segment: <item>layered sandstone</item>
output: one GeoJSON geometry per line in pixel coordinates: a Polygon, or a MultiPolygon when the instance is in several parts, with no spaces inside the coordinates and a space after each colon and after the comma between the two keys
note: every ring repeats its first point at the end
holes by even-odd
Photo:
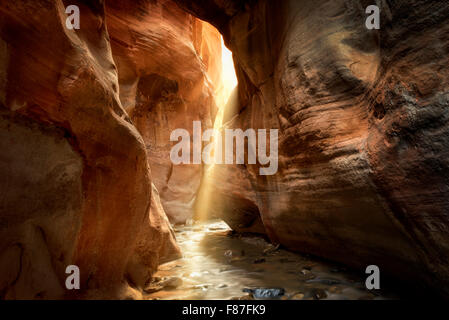
{"type": "Polygon", "coordinates": [[[232,173],[217,175],[212,193],[217,197],[233,197],[238,200],[230,210],[222,210],[223,217],[237,219],[241,212],[259,212],[269,238],[289,248],[329,258],[359,267],[377,263],[381,269],[407,279],[422,280],[436,288],[448,288],[449,204],[448,160],[449,140],[447,109],[448,103],[448,30],[449,6],[441,2],[418,1],[394,2],[381,1],[381,30],[365,29],[365,8],[372,3],[368,1],[280,1],[207,1],[175,0],[181,7],[216,26],[223,34],[234,54],[239,81],[239,106],[228,116],[230,126],[237,128],[279,128],[279,171],[275,176],[261,177],[253,165],[242,169],[248,172],[237,177],[232,167],[234,182],[227,179],[232,173]],[[252,191],[235,193],[243,185],[252,185],[252,191]]]}
{"type": "Polygon", "coordinates": [[[102,1],[70,1],[81,9],[81,30],[66,29],[65,3],[61,1],[2,1],[0,2],[0,176],[0,291],[0,298],[59,298],[66,297],[113,298],[139,295],[131,287],[139,289],[145,286],[156,266],[161,262],[179,255],[172,232],[152,186],[147,154],[143,139],[129,118],[120,101],[117,69],[112,57],[102,1]],[[66,265],[77,264],[81,274],[81,291],[67,291],[65,287],[66,265]]]}
{"type": "Polygon", "coordinates": [[[204,130],[213,126],[216,111],[215,96],[220,91],[221,57],[221,46],[220,35],[215,28],[193,17],[178,7],[171,1],[140,2],[124,1],[107,1],[107,18],[114,59],[118,67],[120,94],[121,101],[145,141],[154,183],[159,191],[163,207],[172,223],[184,223],[193,216],[193,209],[202,176],[202,166],[198,164],[174,165],[170,159],[170,151],[174,143],[170,141],[170,133],[176,129],[186,129],[192,134],[193,121],[200,121],[204,130]]]}
{"type": "Polygon", "coordinates": [[[371,263],[379,266],[382,272],[425,283],[448,294],[449,179],[448,80],[449,6],[443,2],[415,1],[377,1],[381,7],[381,30],[365,29],[365,9],[371,1],[345,0],[296,1],[176,0],[179,8],[169,1],[106,1],[106,12],[102,1],[70,1],[81,8],[82,28],[76,31],[65,28],[65,1],[21,0],[0,3],[0,150],[0,298],[137,297],[158,264],[180,255],[163,209],[174,222],[182,222],[191,216],[195,201],[208,203],[209,208],[198,215],[222,217],[234,230],[264,233],[287,248],[325,257],[362,269],[371,263]],[[274,176],[260,176],[257,165],[217,165],[205,168],[207,179],[202,179],[202,166],[171,166],[169,133],[176,128],[190,129],[194,120],[201,121],[203,129],[211,127],[215,116],[214,96],[217,92],[219,41],[215,31],[189,14],[205,20],[219,29],[233,53],[240,87],[224,112],[223,126],[230,128],[279,129],[279,170],[274,176]],[[76,263],[81,269],[81,291],[68,293],[64,286],[65,266],[76,263]],[[201,200],[196,199],[202,182],[201,200]]]}

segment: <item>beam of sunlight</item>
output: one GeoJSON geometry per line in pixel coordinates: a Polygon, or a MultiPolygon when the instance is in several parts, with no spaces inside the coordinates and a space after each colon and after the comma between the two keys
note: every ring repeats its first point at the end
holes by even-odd
{"type": "MultiPolygon", "coordinates": [[[[224,111],[230,96],[238,83],[232,53],[225,45],[222,36],[221,38],[222,53],[221,58],[222,67],[221,84],[217,85],[220,89],[216,91],[215,99],[218,109],[218,110],[214,124],[214,130],[222,130],[224,111]]],[[[213,179],[215,164],[210,165],[204,165],[203,170],[203,175],[201,188],[198,195],[198,199],[196,206],[196,218],[199,220],[207,220],[210,209],[211,201],[213,179]]],[[[217,139],[214,139],[214,150],[217,150],[219,144],[217,139]]]]}
{"type": "Polygon", "coordinates": [[[222,110],[226,104],[232,92],[237,85],[238,84],[235,69],[232,52],[227,48],[223,41],[223,37],[221,37],[222,57],[221,56],[222,62],[222,75],[221,79],[222,81],[221,88],[222,86],[221,92],[218,93],[216,100],[218,107],[222,110]]]}

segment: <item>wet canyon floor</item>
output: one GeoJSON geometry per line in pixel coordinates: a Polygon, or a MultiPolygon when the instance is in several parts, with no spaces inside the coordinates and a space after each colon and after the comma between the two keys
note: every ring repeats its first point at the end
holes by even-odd
{"type": "Polygon", "coordinates": [[[256,298],[253,294],[242,292],[246,288],[283,288],[286,292],[279,299],[306,300],[330,299],[335,300],[348,300],[397,299],[401,298],[397,293],[380,290],[368,291],[365,287],[365,275],[352,272],[343,267],[305,255],[297,254],[269,244],[266,240],[260,237],[240,235],[235,235],[223,221],[212,221],[205,223],[199,223],[189,226],[175,226],[176,237],[183,253],[184,258],[161,265],[152,282],[146,289],[145,299],[180,300],[221,300],[236,299],[243,300],[256,298]]]}

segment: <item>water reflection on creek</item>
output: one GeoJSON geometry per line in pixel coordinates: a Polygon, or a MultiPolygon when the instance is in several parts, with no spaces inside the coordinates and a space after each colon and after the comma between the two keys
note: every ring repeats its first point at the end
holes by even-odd
{"type": "Polygon", "coordinates": [[[220,221],[214,221],[190,226],[175,227],[178,242],[183,252],[183,258],[160,266],[159,270],[155,275],[155,281],[147,289],[146,299],[230,299],[234,298],[247,299],[252,297],[241,291],[245,288],[259,287],[272,288],[285,288],[285,294],[281,299],[381,299],[398,298],[390,294],[367,291],[364,286],[365,278],[361,275],[355,275],[338,266],[274,247],[262,238],[256,237],[233,235],[226,224],[220,221]]]}

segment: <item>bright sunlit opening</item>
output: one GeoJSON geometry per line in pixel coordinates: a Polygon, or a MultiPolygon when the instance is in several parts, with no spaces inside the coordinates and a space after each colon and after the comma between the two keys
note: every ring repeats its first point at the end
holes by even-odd
{"type": "MultiPolygon", "coordinates": [[[[222,36],[221,38],[222,56],[221,54],[222,66],[221,83],[216,92],[216,102],[218,110],[214,124],[214,129],[219,130],[222,128],[224,110],[231,95],[238,83],[233,60],[233,53],[225,46],[222,36]]],[[[210,193],[212,180],[213,180],[212,176],[214,172],[215,165],[213,164],[205,167],[204,177],[202,183],[201,200],[198,204],[199,214],[196,216],[201,220],[207,217],[210,207],[211,195],[210,193]]],[[[214,150],[217,150],[218,146],[218,140],[214,140],[215,144],[214,150]]]]}
{"type": "Polygon", "coordinates": [[[222,94],[224,98],[223,100],[226,105],[227,100],[236,86],[237,86],[237,78],[235,70],[232,52],[225,46],[224,42],[221,36],[222,54],[222,75],[223,89],[222,94]]]}

